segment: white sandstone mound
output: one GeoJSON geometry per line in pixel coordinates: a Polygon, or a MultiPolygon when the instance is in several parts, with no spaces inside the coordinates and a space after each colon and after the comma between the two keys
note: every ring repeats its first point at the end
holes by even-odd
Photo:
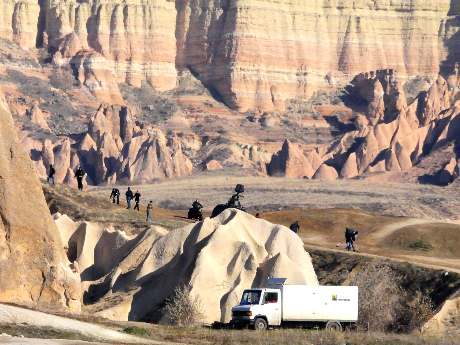
{"type": "Polygon", "coordinates": [[[208,218],[201,222],[171,231],[164,236],[161,229],[151,227],[132,239],[117,231],[103,230],[98,226],[86,223],[78,225],[74,233],[69,237],[68,233],[72,226],[63,216],[56,217],[56,222],[63,234],[69,238],[69,250],[74,250],[76,242],[76,259],[81,266],[82,280],[93,281],[87,285],[86,302],[95,303],[87,308],[101,316],[119,320],[161,319],[161,309],[165,301],[178,285],[185,284],[191,286],[191,293],[199,298],[205,322],[211,323],[215,321],[228,322],[231,317],[231,308],[238,303],[244,289],[263,285],[268,276],[286,277],[290,283],[317,285],[318,283],[309,254],[305,251],[301,239],[286,227],[273,224],[240,211],[230,209],[213,219],[208,218]]]}
{"type": "Polygon", "coordinates": [[[437,312],[423,327],[422,331],[425,334],[434,336],[442,334],[460,335],[460,293],[458,292],[445,301],[441,308],[437,312]]]}

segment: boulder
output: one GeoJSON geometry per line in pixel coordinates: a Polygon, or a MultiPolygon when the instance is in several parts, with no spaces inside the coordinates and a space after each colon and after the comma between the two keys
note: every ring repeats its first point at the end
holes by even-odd
{"type": "Polygon", "coordinates": [[[221,163],[215,160],[210,160],[210,161],[206,163],[206,170],[210,171],[219,170],[223,169],[223,167],[221,163]]]}
{"type": "Polygon", "coordinates": [[[336,169],[326,164],[322,164],[318,170],[314,173],[313,179],[316,179],[326,181],[334,181],[338,178],[338,174],[336,169]]]}

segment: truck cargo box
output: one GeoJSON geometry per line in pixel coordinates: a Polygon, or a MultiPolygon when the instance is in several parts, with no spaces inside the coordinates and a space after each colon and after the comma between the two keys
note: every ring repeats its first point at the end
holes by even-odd
{"type": "Polygon", "coordinates": [[[300,321],[304,320],[319,321],[323,321],[334,320],[344,322],[356,322],[358,319],[358,288],[354,286],[323,286],[313,287],[302,285],[283,285],[281,290],[282,292],[282,317],[283,321],[300,321]]]}

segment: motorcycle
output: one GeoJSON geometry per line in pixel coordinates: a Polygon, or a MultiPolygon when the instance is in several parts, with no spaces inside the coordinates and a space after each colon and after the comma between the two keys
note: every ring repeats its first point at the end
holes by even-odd
{"type": "Polygon", "coordinates": [[[211,215],[211,219],[217,216],[223,212],[225,210],[230,208],[234,208],[245,212],[245,208],[241,205],[240,198],[243,198],[244,196],[240,194],[244,193],[244,185],[240,184],[238,184],[235,188],[235,192],[226,204],[218,204],[213,210],[211,215]]]}
{"type": "Polygon", "coordinates": [[[192,208],[189,209],[187,218],[191,220],[201,221],[203,220],[203,216],[202,211],[203,205],[196,200],[195,200],[192,205],[192,208]]]}

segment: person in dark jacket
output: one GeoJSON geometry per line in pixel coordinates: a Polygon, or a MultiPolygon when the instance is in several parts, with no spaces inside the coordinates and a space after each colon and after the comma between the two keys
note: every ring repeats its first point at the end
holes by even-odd
{"type": "Polygon", "coordinates": [[[51,184],[54,185],[55,183],[54,176],[56,172],[55,169],[52,164],[50,164],[49,169],[47,181],[51,186],[51,184]]]}
{"type": "Polygon", "coordinates": [[[78,186],[78,190],[83,191],[83,179],[86,174],[86,172],[79,166],[75,173],[75,178],[76,176],[78,186]]]}
{"type": "Polygon", "coordinates": [[[299,222],[297,221],[293,223],[290,226],[290,230],[291,230],[295,233],[297,234],[299,232],[300,228],[299,222]]]}
{"type": "Polygon", "coordinates": [[[356,249],[354,243],[357,239],[358,233],[359,232],[355,230],[350,228],[346,228],[345,232],[346,248],[348,251],[353,250],[355,253],[356,249]]]}
{"type": "Polygon", "coordinates": [[[135,203],[134,210],[140,211],[140,202],[141,194],[138,192],[140,191],[136,191],[135,195],[134,193],[134,197],[135,203]]]}
{"type": "Polygon", "coordinates": [[[109,198],[112,199],[113,203],[119,205],[120,195],[120,190],[117,188],[113,188],[111,194],[109,198]]]}
{"type": "Polygon", "coordinates": [[[131,209],[131,202],[134,197],[134,195],[130,187],[128,187],[128,189],[125,194],[127,203],[127,209],[131,209]]]}

